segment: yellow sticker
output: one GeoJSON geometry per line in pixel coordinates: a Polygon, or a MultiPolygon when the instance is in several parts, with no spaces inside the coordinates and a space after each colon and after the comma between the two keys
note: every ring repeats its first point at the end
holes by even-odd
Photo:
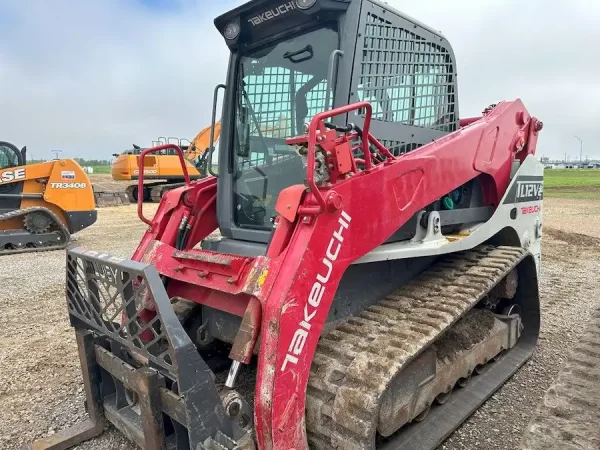
{"type": "Polygon", "coordinates": [[[264,269],[258,278],[257,283],[258,286],[261,287],[263,286],[266,278],[268,274],[268,269],[264,269]]]}

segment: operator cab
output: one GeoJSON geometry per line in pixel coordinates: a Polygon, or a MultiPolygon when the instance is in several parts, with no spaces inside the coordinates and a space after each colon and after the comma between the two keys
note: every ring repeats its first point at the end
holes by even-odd
{"type": "MultiPolygon", "coordinates": [[[[454,57],[450,44],[437,32],[376,0],[295,0],[285,1],[253,0],[219,17],[214,21],[231,52],[224,96],[219,156],[218,222],[223,239],[202,243],[207,249],[250,256],[264,254],[272,231],[275,202],[280,192],[291,185],[304,184],[306,173],[305,162],[284,139],[304,134],[304,124],[319,112],[358,101],[368,101],[374,106],[370,132],[395,155],[412,150],[458,129],[458,111],[454,57]]],[[[331,119],[335,125],[343,126],[351,122],[362,126],[364,115],[361,110],[331,119]]],[[[213,110],[213,127],[216,120],[214,114],[219,86],[215,91],[213,110]]],[[[411,231],[395,237],[405,239],[411,237],[411,231]]],[[[407,225],[414,231],[416,218],[407,225]]],[[[467,207],[472,195],[466,195],[467,207]]]]}
{"type": "Polygon", "coordinates": [[[25,165],[26,161],[26,147],[24,147],[20,150],[12,144],[7,142],[0,142],[0,169],[6,169],[25,165]]]}
{"type": "Polygon", "coordinates": [[[20,195],[23,191],[25,173],[25,169],[11,170],[7,170],[12,168],[24,166],[26,163],[26,146],[20,150],[15,146],[8,142],[0,142],[0,214],[2,214],[18,209],[21,203],[20,195]]]}
{"type": "Polygon", "coordinates": [[[247,229],[263,230],[271,228],[271,220],[275,215],[274,205],[278,194],[287,186],[304,183],[305,169],[299,155],[285,143],[285,138],[303,134],[303,126],[311,117],[327,108],[326,99],[331,99],[331,92],[327,93],[327,69],[329,56],[337,47],[337,32],[333,23],[320,27],[248,53],[239,59],[235,93],[234,139],[232,176],[235,204],[233,219],[236,226],[247,229]]]}

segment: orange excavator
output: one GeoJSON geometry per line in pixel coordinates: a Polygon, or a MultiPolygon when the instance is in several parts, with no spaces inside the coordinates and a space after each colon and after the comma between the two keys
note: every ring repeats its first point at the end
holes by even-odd
{"type": "MultiPolygon", "coordinates": [[[[153,182],[144,184],[143,194],[143,201],[159,202],[166,191],[185,185],[184,176],[181,163],[178,154],[170,149],[158,153],[146,156],[144,160],[144,178],[153,182]]],[[[160,137],[153,142],[153,146],[168,143],[176,143],[184,150],[184,162],[188,173],[191,180],[205,178],[210,158],[211,136],[210,137],[211,127],[207,126],[200,131],[191,142],[185,139],[160,137]],[[187,141],[187,145],[183,142],[187,141]]],[[[132,149],[124,151],[120,154],[112,154],[115,158],[111,167],[112,179],[116,181],[136,181],[139,177],[139,158],[144,148],[134,144],[132,149]]],[[[139,195],[137,182],[127,187],[126,191],[131,201],[136,203],[139,195]]],[[[213,140],[217,141],[220,135],[220,123],[216,123],[213,140]]]]}

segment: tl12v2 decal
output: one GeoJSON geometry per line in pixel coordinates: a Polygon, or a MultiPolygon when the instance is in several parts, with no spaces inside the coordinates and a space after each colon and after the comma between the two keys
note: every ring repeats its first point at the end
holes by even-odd
{"type": "Polygon", "coordinates": [[[532,202],[541,201],[543,198],[543,176],[523,175],[517,177],[514,184],[511,187],[505,198],[503,204],[532,202]]]}

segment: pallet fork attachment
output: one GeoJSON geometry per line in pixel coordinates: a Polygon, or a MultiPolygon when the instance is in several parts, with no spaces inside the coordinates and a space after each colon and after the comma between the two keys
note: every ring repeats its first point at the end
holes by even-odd
{"type": "Polygon", "coordinates": [[[104,429],[105,421],[99,389],[98,370],[94,355],[93,342],[93,337],[92,333],[88,331],[84,332],[76,331],[76,337],[85,394],[86,394],[86,409],[88,417],[85,421],[47,437],[37,440],[30,444],[24,446],[22,450],[64,450],[101,434],[104,429]]]}
{"type": "Polygon", "coordinates": [[[85,422],[27,445],[23,450],[63,450],[101,434],[107,419],[121,432],[145,450],[163,450],[174,444],[177,448],[210,449],[216,442],[226,448],[249,449],[255,448],[249,432],[253,428],[252,415],[246,401],[226,390],[218,391],[211,370],[199,353],[177,318],[158,273],[153,266],[80,248],[67,249],[67,299],[70,321],[75,330],[85,389],[88,418],[85,422]],[[227,408],[235,402],[235,408],[227,408]]]}

